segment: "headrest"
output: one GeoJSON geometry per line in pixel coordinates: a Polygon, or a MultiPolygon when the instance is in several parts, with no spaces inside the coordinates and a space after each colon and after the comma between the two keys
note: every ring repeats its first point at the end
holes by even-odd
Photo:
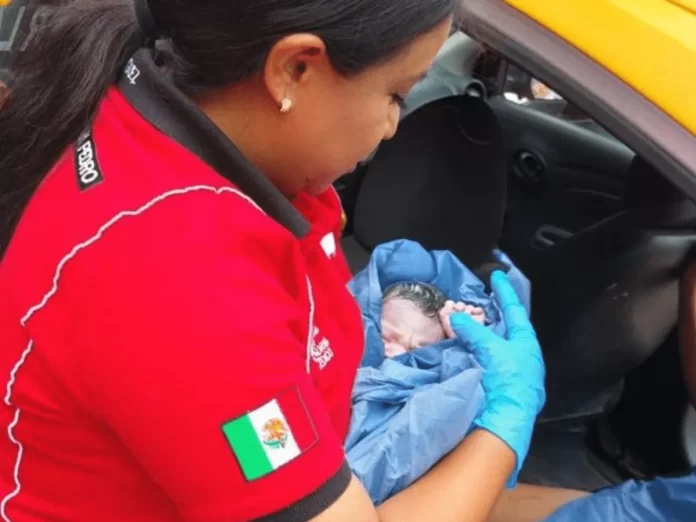
{"type": "Polygon", "coordinates": [[[496,245],[501,233],[506,194],[506,177],[502,144],[502,132],[492,111],[484,101],[466,96],[458,96],[432,102],[404,119],[394,139],[383,143],[370,164],[356,201],[354,230],[357,240],[370,249],[383,242],[404,238],[416,241],[427,249],[449,249],[470,268],[492,261],[491,251],[496,245]]]}
{"type": "Polygon", "coordinates": [[[678,189],[659,172],[648,163],[640,157],[636,155],[633,160],[629,169],[626,182],[624,196],[624,202],[627,207],[639,207],[651,205],[660,205],[677,202],[686,199],[682,192],[678,189]]]}

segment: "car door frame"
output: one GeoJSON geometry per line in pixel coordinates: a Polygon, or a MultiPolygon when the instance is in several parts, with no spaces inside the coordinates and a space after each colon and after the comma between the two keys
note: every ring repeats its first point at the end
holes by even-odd
{"type": "Polygon", "coordinates": [[[550,85],[564,98],[575,105],[652,165],[691,198],[696,200],[696,137],[657,106],[611,72],[560,37],[502,0],[468,0],[462,3],[462,14],[459,24],[462,31],[475,37],[481,43],[517,64],[521,64],[533,76],[550,85]]]}

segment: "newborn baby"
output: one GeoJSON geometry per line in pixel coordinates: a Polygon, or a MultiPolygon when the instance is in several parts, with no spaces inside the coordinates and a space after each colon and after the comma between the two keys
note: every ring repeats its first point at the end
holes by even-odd
{"type": "Polygon", "coordinates": [[[405,282],[392,285],[386,289],[383,298],[381,321],[381,329],[386,357],[393,357],[455,336],[450,325],[449,317],[456,312],[466,312],[481,324],[485,324],[485,314],[482,308],[450,300],[437,288],[429,284],[417,282],[405,282]]]}

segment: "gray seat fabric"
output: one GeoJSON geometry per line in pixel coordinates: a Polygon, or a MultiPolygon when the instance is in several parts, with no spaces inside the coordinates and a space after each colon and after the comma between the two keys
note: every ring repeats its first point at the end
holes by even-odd
{"type": "Polygon", "coordinates": [[[521,482],[540,486],[569,488],[585,491],[593,491],[620,483],[623,479],[613,468],[604,462],[587,447],[586,442],[587,435],[585,431],[568,431],[564,432],[544,433],[535,434],[528,457],[519,477],[521,482]]]}
{"type": "Polygon", "coordinates": [[[676,325],[678,304],[678,282],[683,264],[696,245],[696,205],[685,198],[657,172],[640,158],[636,158],[628,175],[624,209],[618,213],[547,250],[528,274],[534,283],[533,320],[541,341],[547,365],[547,386],[549,399],[542,417],[566,416],[576,407],[620,382],[622,378],[652,356],[676,325]]]}
{"type": "Polygon", "coordinates": [[[357,273],[365,267],[369,261],[370,257],[370,250],[360,244],[355,235],[344,237],[340,242],[352,273],[357,273]]]}
{"type": "Polygon", "coordinates": [[[696,408],[690,405],[687,409],[684,419],[682,434],[684,450],[691,465],[696,467],[696,408]]]}

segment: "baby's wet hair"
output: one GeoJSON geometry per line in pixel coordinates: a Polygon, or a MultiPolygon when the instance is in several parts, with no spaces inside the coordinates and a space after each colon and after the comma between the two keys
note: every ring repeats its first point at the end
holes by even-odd
{"type": "Polygon", "coordinates": [[[441,290],[434,286],[426,283],[413,281],[406,281],[393,284],[386,288],[383,297],[383,301],[390,299],[398,298],[407,300],[415,304],[420,311],[428,317],[432,318],[437,317],[439,312],[445,305],[448,298],[441,290]]]}

